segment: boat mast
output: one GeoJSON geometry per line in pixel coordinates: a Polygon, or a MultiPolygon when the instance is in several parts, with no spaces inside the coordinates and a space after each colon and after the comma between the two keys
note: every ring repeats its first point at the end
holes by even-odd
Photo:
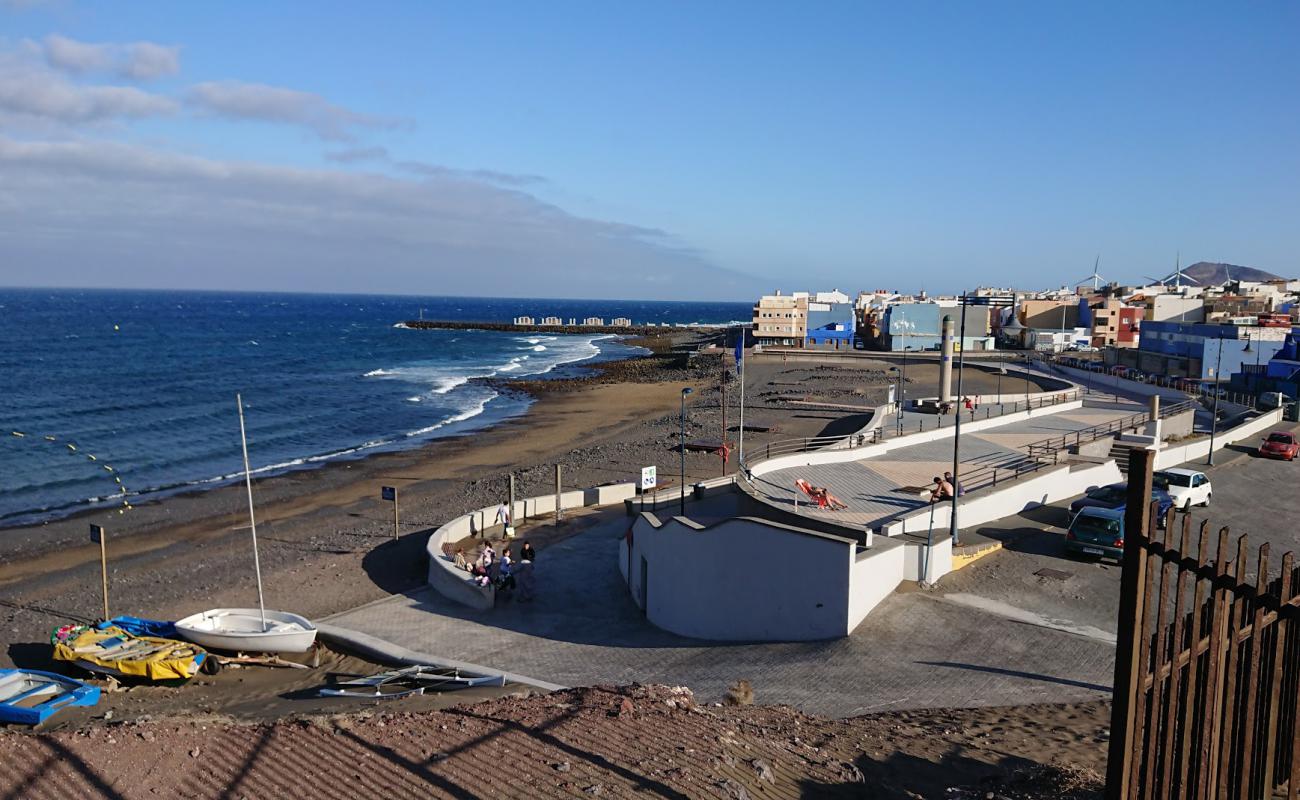
{"type": "Polygon", "coordinates": [[[259,611],[261,618],[262,631],[267,631],[260,566],[251,482],[251,477],[241,396],[237,392],[237,404],[239,415],[246,485],[248,500],[255,570],[257,585],[259,611]]]}

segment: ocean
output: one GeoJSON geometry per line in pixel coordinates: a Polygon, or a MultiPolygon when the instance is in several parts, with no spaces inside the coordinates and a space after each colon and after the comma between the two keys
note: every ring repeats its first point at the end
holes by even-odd
{"type": "Polygon", "coordinates": [[[528,335],[490,331],[410,330],[399,323],[416,318],[508,323],[514,316],[629,317],[636,323],[723,323],[749,318],[750,304],[145,291],[0,289],[0,370],[4,385],[0,447],[0,526],[27,524],[70,514],[97,505],[118,505],[237,480],[243,476],[235,393],[243,396],[252,469],[266,475],[413,445],[486,427],[527,411],[528,399],[483,385],[474,378],[565,376],[577,366],[638,353],[612,335],[528,335]]]}

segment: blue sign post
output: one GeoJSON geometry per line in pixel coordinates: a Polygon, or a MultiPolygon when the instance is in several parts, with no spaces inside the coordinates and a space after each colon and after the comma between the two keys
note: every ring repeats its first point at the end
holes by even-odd
{"type": "Polygon", "coordinates": [[[393,502],[393,538],[395,542],[399,537],[399,518],[397,488],[390,486],[383,486],[381,489],[381,500],[393,502]]]}

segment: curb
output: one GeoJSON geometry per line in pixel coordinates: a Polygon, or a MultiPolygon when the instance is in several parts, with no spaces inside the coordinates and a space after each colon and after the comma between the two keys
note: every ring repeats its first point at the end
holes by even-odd
{"type": "Polygon", "coordinates": [[[523,684],[549,692],[562,690],[568,687],[539,680],[534,678],[470,663],[439,658],[405,648],[374,636],[325,623],[315,623],[320,637],[332,643],[337,643],[368,657],[409,665],[430,665],[483,674],[502,674],[508,682],[523,684]]]}
{"type": "Polygon", "coordinates": [[[986,556],[1003,549],[1003,542],[992,542],[975,546],[966,552],[954,552],[952,559],[952,567],[950,571],[954,572],[977,561],[986,556]]]}

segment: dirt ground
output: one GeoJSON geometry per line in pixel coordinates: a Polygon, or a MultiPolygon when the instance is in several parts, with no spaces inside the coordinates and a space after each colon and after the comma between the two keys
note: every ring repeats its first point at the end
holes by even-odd
{"type": "Polygon", "coordinates": [[[506,697],[429,712],[393,705],[366,712],[261,724],[239,724],[216,718],[115,723],[39,734],[0,733],[0,789],[6,797],[213,798],[499,797],[932,798],[947,800],[1044,798],[1099,799],[1109,712],[1107,704],[945,710],[877,715],[836,721],[811,717],[783,707],[697,705],[685,687],[592,687],[524,698],[506,697]]]}
{"type": "MultiPolygon", "coordinates": [[[[308,668],[226,665],[216,676],[201,673],[179,687],[123,679],[120,684],[67,663],[51,660],[52,647],[34,644],[23,660],[28,667],[68,675],[101,687],[101,700],[92,708],[71,708],[52,717],[41,729],[45,731],[155,720],[218,719],[233,722],[266,722],[318,715],[350,713],[384,706],[397,700],[320,697],[318,690],[336,680],[377,674],[395,668],[322,645],[307,654],[285,654],[281,659],[303,665],[308,668]]],[[[459,690],[411,696],[399,699],[404,710],[421,711],[512,694],[528,694],[528,687],[513,685],[502,687],[473,687],[459,690]]],[[[27,730],[21,725],[12,730],[27,730]]]]}

